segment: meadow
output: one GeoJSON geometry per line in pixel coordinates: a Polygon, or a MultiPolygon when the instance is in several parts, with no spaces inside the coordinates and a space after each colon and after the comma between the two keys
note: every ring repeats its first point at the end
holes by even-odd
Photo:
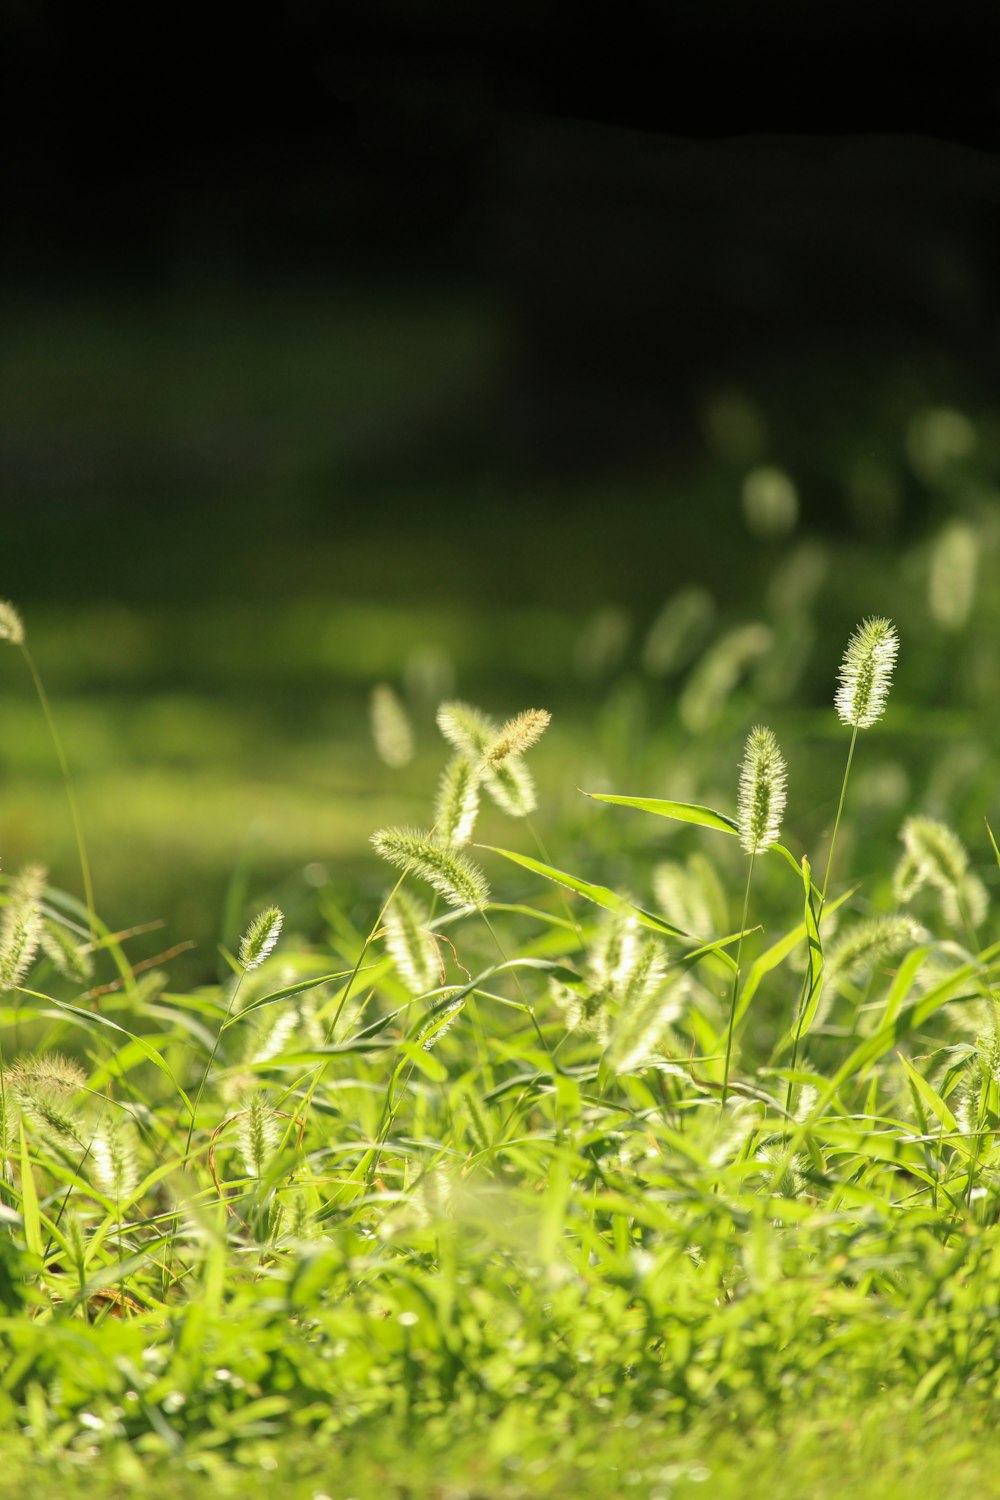
{"type": "MultiPolygon", "coordinates": [[[[539,604],[526,562],[507,599],[462,590],[432,608],[428,581],[392,604],[302,592],[269,605],[203,597],[113,610],[81,601],[0,609],[6,825],[0,892],[3,1418],[6,1474],[23,1494],[176,1496],[210,1483],[220,1495],[451,1497],[781,1495],[1000,1495],[990,1451],[998,1384],[1000,1029],[995,681],[998,446],[989,422],[917,403],[883,449],[926,497],[926,525],[913,537],[811,537],[787,473],[761,461],[739,482],[741,543],[660,598],[579,610],[557,572],[539,604]],[[317,709],[316,683],[334,678],[337,694],[317,709]]],[[[618,538],[604,561],[621,585],[634,542],[618,538]]],[[[586,513],[596,533],[612,497],[594,493],[586,513]]],[[[732,405],[715,425],[739,430],[732,405]]]]}

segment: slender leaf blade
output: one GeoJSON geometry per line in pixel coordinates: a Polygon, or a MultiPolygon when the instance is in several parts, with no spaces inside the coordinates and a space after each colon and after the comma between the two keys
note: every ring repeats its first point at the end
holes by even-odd
{"type": "Polygon", "coordinates": [[[708,827],[738,837],[738,826],[732,818],[701,805],[656,798],[582,792],[592,800],[635,809],[674,820],[708,827]]]}
{"type": "MultiPolygon", "coordinates": [[[[584,792],[582,794],[593,800],[646,812],[673,820],[706,827],[735,836],[740,832],[734,819],[702,805],[655,798],[584,792]]],[[[776,843],[768,846],[787,860],[799,874],[800,866],[794,855],[782,844],[776,843]]]]}

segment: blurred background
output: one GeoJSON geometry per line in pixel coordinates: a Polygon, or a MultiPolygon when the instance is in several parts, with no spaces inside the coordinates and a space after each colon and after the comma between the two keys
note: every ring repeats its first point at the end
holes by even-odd
{"type": "MultiPolygon", "coordinates": [[[[284,5],[262,23],[175,9],[128,29],[91,9],[6,0],[0,9],[4,141],[0,259],[0,593],[20,608],[70,754],[102,913],[115,927],[162,918],[167,941],[195,940],[180,969],[207,976],[249,903],[276,898],[308,927],[317,904],[342,896],[362,920],[383,879],[367,857],[367,833],[384,821],[429,822],[428,800],[444,751],[433,724],[435,702],[459,693],[502,717],[532,703],[555,710],[555,728],[537,753],[543,831],[560,820],[581,867],[606,880],[616,840],[576,786],[734,803],[733,769],[749,724],[765,717],[787,741],[801,847],[822,835],[834,807],[843,747],[829,705],[845,637],[863,614],[890,613],[903,634],[898,691],[860,795],[868,829],[892,830],[917,805],[958,824],[977,847],[995,806],[997,562],[1000,545],[1000,160],[989,45],[960,7],[933,25],[909,16],[906,36],[859,5],[807,19],[798,7],[616,5],[568,22],[545,5],[509,4],[501,16],[453,4],[284,5]],[[370,695],[389,683],[413,720],[414,758],[387,767],[371,741],[370,695]]],[[[0,854],[5,872],[32,858],[79,890],[71,827],[50,743],[23,662],[9,649],[0,655],[0,854]]]]}

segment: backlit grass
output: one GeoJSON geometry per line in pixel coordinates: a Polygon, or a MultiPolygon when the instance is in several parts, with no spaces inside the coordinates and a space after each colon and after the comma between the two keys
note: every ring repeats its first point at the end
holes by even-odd
{"type": "Polygon", "coordinates": [[[950,828],[940,798],[913,795],[915,721],[903,630],[899,679],[856,745],[862,711],[811,710],[771,702],[787,767],[787,805],[751,755],[741,770],[720,708],[694,755],[664,764],[639,691],[619,683],[586,738],[504,704],[493,717],[454,699],[416,725],[394,823],[371,820],[381,869],[357,848],[357,885],[286,876],[290,902],[243,871],[220,914],[218,967],[195,986],[176,982],[159,934],[108,930],[86,905],[28,869],[2,876],[2,1365],[0,1408],[15,1467],[43,1464],[49,1485],[170,1493],[197,1477],[241,1495],[278,1470],[289,1493],[451,1493],[449,1485],[499,1495],[746,1492],[747,1486],[837,1497],[880,1464],[886,1496],[904,1491],[919,1459],[929,1493],[992,1493],[973,1436],[990,1425],[1000,1371],[997,1340],[1000,954],[989,903],[998,859],[986,824],[975,844],[950,828]]]}

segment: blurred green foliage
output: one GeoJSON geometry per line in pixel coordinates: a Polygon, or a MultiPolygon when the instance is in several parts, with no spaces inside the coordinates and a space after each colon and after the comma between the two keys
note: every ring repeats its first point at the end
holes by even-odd
{"type": "MultiPolygon", "coordinates": [[[[732,379],[705,390],[685,448],[582,477],[521,472],[503,440],[510,379],[502,317],[479,298],[358,291],[242,295],[208,287],[156,299],[8,305],[2,385],[7,495],[2,592],[20,604],[71,755],[102,913],[115,924],[163,917],[170,941],[195,938],[199,951],[178,961],[184,974],[214,974],[228,882],[251,880],[307,919],[318,888],[356,889],[370,827],[409,817],[433,749],[432,705],[456,689],[499,712],[531,700],[555,710],[555,731],[538,758],[544,797],[553,812],[596,775],[617,786],[730,802],[729,774],[750,717],[766,710],[779,733],[793,722],[826,789],[824,708],[844,633],[866,611],[888,613],[902,630],[901,695],[877,765],[860,782],[873,830],[890,825],[904,799],[948,814],[970,839],[994,797],[990,771],[998,600],[993,583],[1000,544],[1000,425],[954,370],[828,363],[804,373],[762,363],[753,388],[732,379]],[[378,681],[394,685],[415,717],[418,758],[403,772],[380,768],[369,751],[368,696],[378,681]]],[[[0,851],[7,871],[36,858],[73,886],[72,836],[48,739],[18,661],[0,660],[0,851]]],[[[830,813],[825,793],[814,808],[801,796],[802,837],[813,839],[830,813]]]]}

